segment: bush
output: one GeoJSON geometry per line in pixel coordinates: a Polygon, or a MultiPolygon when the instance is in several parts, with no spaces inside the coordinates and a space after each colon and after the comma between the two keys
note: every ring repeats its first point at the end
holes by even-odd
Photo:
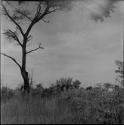
{"type": "MultiPolygon", "coordinates": [[[[118,88],[111,92],[105,90],[97,87],[98,88],[93,88],[87,91],[87,89],[68,89],[68,91],[62,91],[61,93],[55,94],[55,90],[58,89],[57,87],[53,85],[48,88],[44,88],[42,92],[40,91],[43,94],[38,94],[35,97],[31,94],[27,96],[19,96],[14,98],[10,98],[7,102],[9,103],[2,103],[2,123],[6,124],[9,123],[13,124],[16,123],[24,124],[28,123],[37,124],[122,124],[124,119],[123,117],[124,115],[124,89],[118,88]]],[[[34,88],[37,90],[38,87],[34,88]]]]}
{"type": "Polygon", "coordinates": [[[82,83],[78,80],[76,80],[74,81],[72,87],[73,85],[73,88],[79,89],[79,88],[81,84],[82,83]]]}
{"type": "Polygon", "coordinates": [[[56,85],[59,90],[60,88],[60,91],[65,91],[66,89],[66,91],[72,88],[72,78],[61,78],[61,79],[56,81],[56,85]]]}
{"type": "Polygon", "coordinates": [[[7,87],[2,87],[1,90],[1,100],[4,101],[5,101],[13,97],[15,93],[13,92],[15,91],[7,87]]]}
{"type": "Polygon", "coordinates": [[[71,111],[74,113],[78,114],[78,116],[80,120],[85,121],[85,123],[89,123],[110,124],[115,124],[122,123],[123,116],[124,110],[122,106],[120,106],[120,98],[121,100],[123,99],[118,96],[117,92],[109,94],[111,93],[108,92],[107,94],[106,91],[97,90],[85,91],[80,90],[75,91],[71,91],[70,92],[64,93],[63,98],[68,102],[71,107],[71,111]]]}

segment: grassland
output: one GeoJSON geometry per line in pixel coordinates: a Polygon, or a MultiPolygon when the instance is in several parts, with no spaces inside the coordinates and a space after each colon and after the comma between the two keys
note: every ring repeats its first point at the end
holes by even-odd
{"type": "Polygon", "coordinates": [[[120,88],[118,90],[114,90],[110,92],[106,90],[103,90],[99,88],[93,88],[89,90],[83,89],[84,88],[79,88],[77,89],[71,89],[67,91],[64,91],[58,94],[50,94],[50,96],[46,96],[42,97],[41,94],[37,93],[33,94],[33,89],[30,95],[25,95],[25,96],[20,93],[15,92],[14,94],[11,93],[7,94],[12,96],[8,96],[4,94],[2,98],[1,109],[1,120],[2,124],[124,124],[124,89],[120,88]]]}

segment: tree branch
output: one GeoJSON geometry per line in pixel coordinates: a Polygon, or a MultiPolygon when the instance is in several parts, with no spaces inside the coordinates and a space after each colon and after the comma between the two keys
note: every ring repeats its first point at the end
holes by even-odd
{"type": "Polygon", "coordinates": [[[22,47],[22,45],[19,39],[18,40],[18,36],[16,40],[21,47],[22,47]]]}
{"type": "Polygon", "coordinates": [[[42,14],[40,13],[41,7],[40,5],[42,4],[40,2],[37,8],[37,11],[34,18],[28,28],[25,34],[28,36],[29,33],[34,25],[35,24],[45,17],[45,15],[47,15],[49,11],[49,6],[47,4],[47,6],[42,14]]]}
{"type": "Polygon", "coordinates": [[[56,8],[52,10],[47,12],[47,14],[49,14],[55,12],[57,12],[55,11],[59,9],[56,8]]]}
{"type": "Polygon", "coordinates": [[[30,52],[37,51],[39,49],[45,49],[41,46],[41,42],[38,47],[27,52],[25,53],[27,54],[32,53],[30,52]]]}
{"type": "Polygon", "coordinates": [[[16,59],[4,53],[0,53],[2,55],[9,58],[13,61],[15,62],[15,65],[16,63],[19,67],[21,70],[21,68],[20,64],[16,61],[16,59]]]}
{"type": "Polygon", "coordinates": [[[24,33],[22,29],[18,23],[11,17],[6,8],[2,3],[2,6],[5,12],[5,16],[6,14],[8,18],[9,16],[9,18],[18,28],[22,35],[23,37],[24,35],[24,33]]]}
{"type": "Polygon", "coordinates": [[[17,35],[17,34],[16,30],[15,32],[9,29],[7,30],[3,33],[3,34],[7,36],[8,39],[14,39],[22,48],[22,45],[17,35]]]}
{"type": "Polygon", "coordinates": [[[16,10],[16,12],[22,15],[28,19],[28,20],[32,22],[32,18],[28,16],[23,12],[19,11],[21,10],[16,10]]]}
{"type": "Polygon", "coordinates": [[[43,22],[48,23],[51,21],[42,19],[43,22]]]}

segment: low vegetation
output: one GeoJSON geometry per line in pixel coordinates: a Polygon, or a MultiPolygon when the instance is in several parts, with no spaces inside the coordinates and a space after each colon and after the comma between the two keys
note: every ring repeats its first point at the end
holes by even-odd
{"type": "Polygon", "coordinates": [[[74,81],[70,78],[63,78],[61,79],[56,81],[56,83],[47,88],[45,88],[40,84],[36,85],[36,87],[32,87],[29,95],[25,95],[20,89],[12,90],[4,86],[1,90],[1,97],[2,101],[1,108],[2,115],[1,119],[3,124],[16,124],[24,124],[28,123],[33,124],[31,123],[38,124],[123,124],[124,122],[124,89],[118,86],[116,86],[112,85],[112,86],[112,90],[110,92],[108,88],[111,87],[111,86],[107,84],[106,83],[104,87],[99,86],[95,87],[80,88],[80,81],[76,80],[74,81]]]}

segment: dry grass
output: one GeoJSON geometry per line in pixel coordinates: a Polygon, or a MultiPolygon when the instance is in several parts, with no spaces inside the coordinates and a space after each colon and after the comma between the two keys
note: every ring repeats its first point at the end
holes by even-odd
{"type": "Polygon", "coordinates": [[[2,110],[2,123],[6,124],[10,123],[13,124],[17,123],[24,124],[28,123],[31,124],[35,123],[34,124],[38,123],[43,124],[52,124],[62,123],[64,118],[64,121],[69,118],[71,114],[67,113],[69,112],[68,109],[69,109],[68,106],[64,105],[64,101],[62,105],[58,105],[57,98],[55,97],[50,99],[46,98],[42,99],[41,97],[34,97],[36,98],[28,97],[24,97],[26,98],[18,97],[20,98],[15,98],[11,99],[7,102],[5,104],[3,103],[1,108],[2,110]]]}
{"type": "Polygon", "coordinates": [[[72,90],[67,92],[63,92],[61,95],[52,97],[50,98],[43,98],[42,99],[40,95],[35,96],[35,97],[31,95],[26,97],[27,96],[24,97],[20,95],[12,97],[12,98],[5,102],[1,104],[2,114],[2,124],[83,124],[90,123],[95,124],[99,123],[103,124],[107,123],[114,124],[120,123],[119,118],[123,117],[121,113],[122,113],[123,109],[124,108],[120,107],[120,101],[122,106],[124,104],[122,100],[121,102],[120,100],[121,96],[117,96],[117,93],[110,93],[102,92],[100,89],[99,91],[93,90],[89,91],[83,90],[79,89],[81,90],[72,90]]]}

